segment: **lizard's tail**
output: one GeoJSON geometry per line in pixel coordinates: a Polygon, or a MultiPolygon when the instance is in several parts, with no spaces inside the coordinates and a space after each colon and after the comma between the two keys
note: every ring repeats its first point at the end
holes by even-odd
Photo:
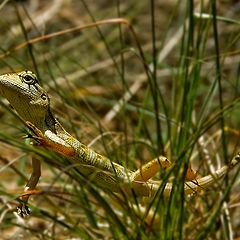
{"type": "MultiPolygon", "coordinates": [[[[223,177],[227,174],[229,170],[233,169],[236,165],[240,163],[240,153],[233,157],[233,158],[229,164],[224,166],[215,172],[211,174],[201,178],[191,181],[189,181],[185,182],[185,194],[190,194],[198,192],[203,189],[207,189],[215,183],[216,183],[223,177]]],[[[155,194],[159,189],[161,185],[161,182],[149,180],[150,181],[144,182],[135,182],[134,185],[139,185],[134,189],[141,190],[136,192],[136,195],[142,195],[147,196],[155,194]]],[[[165,197],[169,197],[173,188],[173,184],[171,183],[166,183],[163,187],[163,194],[165,197]]]]}

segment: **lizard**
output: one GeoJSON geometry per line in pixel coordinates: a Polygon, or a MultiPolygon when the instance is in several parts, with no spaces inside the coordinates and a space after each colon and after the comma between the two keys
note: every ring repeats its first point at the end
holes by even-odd
{"type": "MultiPolygon", "coordinates": [[[[128,193],[134,191],[136,196],[151,196],[156,193],[161,185],[161,181],[154,180],[152,179],[161,168],[169,168],[172,164],[165,156],[159,156],[145,164],[135,171],[130,170],[112,161],[108,158],[92,150],[75,138],[63,128],[59,121],[55,118],[51,108],[49,95],[40,85],[36,74],[28,70],[0,75],[0,95],[8,100],[10,104],[27,126],[34,134],[41,146],[46,148],[59,154],[66,158],[78,161],[80,165],[79,170],[82,174],[98,185],[117,193],[121,191],[128,193]]],[[[189,194],[198,192],[202,189],[208,188],[219,179],[223,177],[226,173],[240,162],[240,152],[230,161],[229,165],[225,165],[214,173],[197,179],[197,184],[187,179],[184,185],[184,193],[189,194]]],[[[17,210],[18,214],[23,217],[30,214],[28,206],[28,200],[31,193],[27,194],[35,189],[41,175],[41,164],[39,159],[32,157],[32,173],[24,189],[24,193],[21,197],[21,202],[17,210]]],[[[164,184],[163,195],[169,197],[173,188],[173,183],[169,182],[164,184]]]]}

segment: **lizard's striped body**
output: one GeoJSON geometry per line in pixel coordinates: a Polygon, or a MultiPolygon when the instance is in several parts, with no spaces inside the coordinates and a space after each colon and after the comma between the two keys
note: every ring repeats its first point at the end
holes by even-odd
{"type": "MultiPolygon", "coordinates": [[[[158,172],[160,168],[166,168],[170,166],[170,162],[165,157],[161,156],[149,162],[134,172],[126,168],[95,152],[84,145],[68,133],[54,117],[50,108],[50,101],[46,92],[38,83],[36,75],[29,71],[24,71],[17,73],[5,74],[0,76],[0,94],[7,99],[27,125],[35,134],[41,145],[62,155],[71,160],[77,161],[80,165],[79,169],[84,176],[90,180],[105,188],[109,189],[116,192],[123,191],[127,193],[134,191],[137,196],[148,196],[154,194],[159,188],[162,182],[150,180],[158,172]]],[[[196,192],[203,188],[206,188],[210,186],[221,177],[225,175],[229,169],[233,167],[240,162],[240,155],[238,154],[233,159],[229,165],[223,167],[211,175],[198,179],[198,184],[188,181],[185,185],[185,193],[187,194],[196,192]]],[[[33,158],[33,173],[25,189],[26,191],[35,189],[40,176],[40,163],[38,159],[33,158]]],[[[172,183],[167,183],[164,187],[163,195],[169,196],[172,189],[172,183]]],[[[29,213],[28,208],[24,204],[19,207],[19,212],[22,216],[29,213]]],[[[23,201],[27,202],[29,195],[22,196],[23,201]]]]}

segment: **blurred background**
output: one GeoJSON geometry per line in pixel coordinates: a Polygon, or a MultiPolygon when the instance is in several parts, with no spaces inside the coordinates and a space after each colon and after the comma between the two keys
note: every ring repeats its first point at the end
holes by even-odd
{"type": "MultiPolygon", "coordinates": [[[[171,182],[174,176],[178,179],[174,193],[170,200],[156,197],[144,201],[127,196],[119,196],[94,186],[84,187],[87,180],[67,174],[67,163],[58,156],[43,150],[37,153],[43,159],[42,176],[39,186],[40,193],[31,198],[30,205],[32,212],[31,217],[23,220],[13,213],[18,203],[16,199],[21,193],[27,178],[31,172],[30,150],[28,146],[29,139],[22,137],[28,134],[27,130],[15,115],[5,99],[1,99],[0,115],[0,230],[2,239],[112,239],[240,239],[239,205],[240,201],[239,180],[236,174],[239,170],[239,165],[225,180],[215,184],[213,188],[191,197],[184,197],[180,187],[184,180],[181,169],[191,165],[199,177],[209,174],[229,162],[239,149],[240,123],[239,117],[240,75],[239,55],[240,39],[240,1],[174,1],[123,1],[46,0],[7,1],[0,2],[0,74],[25,70],[36,72],[42,85],[49,93],[54,114],[68,131],[85,144],[116,162],[133,170],[161,154],[166,156],[174,163],[180,163],[174,173],[166,177],[171,182]]],[[[158,177],[164,177],[166,173],[160,173],[158,177]]]]}

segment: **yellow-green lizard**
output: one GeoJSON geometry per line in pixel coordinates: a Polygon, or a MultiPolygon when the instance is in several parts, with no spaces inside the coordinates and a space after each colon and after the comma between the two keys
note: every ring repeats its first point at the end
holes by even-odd
{"type": "MultiPolygon", "coordinates": [[[[83,175],[87,177],[100,186],[115,192],[123,191],[127,193],[134,191],[137,196],[146,196],[153,195],[159,188],[161,182],[150,179],[162,168],[166,168],[171,165],[170,161],[164,156],[160,156],[144,165],[136,171],[132,171],[95,152],[83,144],[68,133],[55,118],[52,113],[50,107],[50,101],[47,92],[40,86],[36,75],[30,71],[21,71],[23,72],[5,74],[0,76],[0,95],[7,99],[11,105],[34,133],[41,145],[62,155],[67,158],[77,160],[81,165],[79,169],[83,175]]],[[[193,193],[210,186],[217,180],[225,175],[229,169],[234,167],[240,160],[240,154],[237,154],[231,161],[228,166],[224,166],[213,174],[198,179],[196,184],[191,181],[187,181],[185,185],[185,194],[193,193]]],[[[41,174],[39,159],[33,158],[32,160],[33,170],[32,174],[25,188],[25,192],[35,189],[41,174]]],[[[18,209],[18,213],[22,216],[28,215],[30,212],[27,206],[29,195],[25,193],[22,197],[22,203],[18,209]]],[[[167,183],[164,188],[164,196],[169,196],[172,189],[172,183],[167,183]]]]}

